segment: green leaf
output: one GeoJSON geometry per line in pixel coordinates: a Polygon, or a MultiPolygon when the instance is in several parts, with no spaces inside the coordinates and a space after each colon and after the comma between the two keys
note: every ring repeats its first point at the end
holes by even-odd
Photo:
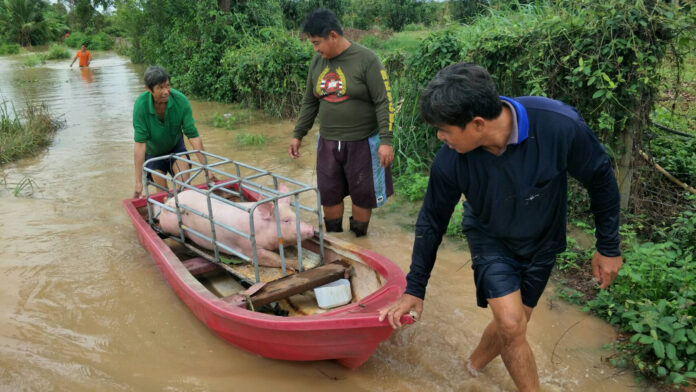
{"type": "Polygon", "coordinates": [[[595,99],[600,97],[604,95],[605,94],[605,90],[598,90],[593,94],[592,99],[595,99]]]}
{"type": "Polygon", "coordinates": [[[677,329],[672,336],[670,340],[673,343],[686,342],[687,340],[685,334],[686,336],[686,330],[683,328],[679,329],[677,329]]]}
{"type": "Polygon", "coordinates": [[[693,330],[693,329],[689,329],[685,331],[690,340],[694,343],[696,343],[696,331],[693,330]]]}
{"type": "Polygon", "coordinates": [[[682,375],[678,373],[674,372],[673,371],[670,375],[670,377],[671,381],[675,384],[681,384],[685,379],[686,378],[682,375]]]}
{"type": "Polygon", "coordinates": [[[669,324],[662,322],[656,326],[661,329],[671,335],[674,333],[674,329],[669,324]]]}
{"type": "Polygon", "coordinates": [[[638,338],[639,343],[644,344],[649,344],[653,343],[654,339],[651,337],[647,335],[641,335],[639,339],[638,338]]]}
{"type": "Polygon", "coordinates": [[[653,348],[655,355],[659,358],[664,359],[665,357],[665,348],[663,343],[659,340],[655,340],[653,343],[653,348]]]}
{"type": "Polygon", "coordinates": [[[228,265],[233,264],[235,265],[244,263],[244,261],[240,259],[234,258],[229,258],[221,256],[220,257],[220,261],[223,263],[228,265]]]}
{"type": "Polygon", "coordinates": [[[690,343],[686,346],[686,350],[687,355],[690,355],[696,353],[696,344],[692,344],[690,343]]]}
{"type": "Polygon", "coordinates": [[[665,349],[667,357],[673,360],[675,360],[677,359],[676,354],[676,350],[675,346],[671,343],[667,343],[665,346],[665,349]]]}
{"type": "Polygon", "coordinates": [[[657,369],[657,373],[659,377],[665,377],[668,373],[667,369],[662,366],[659,366],[657,369]]]}

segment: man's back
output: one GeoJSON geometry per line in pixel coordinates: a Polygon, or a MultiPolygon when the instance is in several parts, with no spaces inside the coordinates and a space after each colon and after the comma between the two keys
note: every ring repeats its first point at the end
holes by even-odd
{"type": "Polygon", "coordinates": [[[602,197],[601,188],[615,186],[611,163],[598,141],[575,110],[561,102],[541,97],[520,97],[509,101],[514,105],[520,138],[517,143],[508,145],[504,153],[498,156],[480,148],[462,155],[444,145],[433,164],[433,174],[454,185],[467,197],[462,225],[472,248],[479,253],[499,253],[533,259],[549,257],[565,249],[565,233],[567,202],[567,173],[590,185],[600,196],[598,204],[614,205],[613,197],[602,197]]]}

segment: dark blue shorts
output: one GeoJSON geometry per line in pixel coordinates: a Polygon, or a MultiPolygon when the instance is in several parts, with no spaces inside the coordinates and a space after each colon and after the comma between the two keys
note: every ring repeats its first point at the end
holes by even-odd
{"type": "Polygon", "coordinates": [[[477,303],[479,307],[488,307],[487,298],[498,298],[520,290],[523,304],[532,308],[536,306],[547,283],[552,269],[555,263],[555,257],[536,261],[520,261],[514,258],[503,256],[485,256],[472,254],[472,265],[476,287],[477,303]]]}
{"type": "MultiPolygon", "coordinates": [[[[174,174],[172,167],[174,160],[170,159],[161,159],[147,164],[146,167],[153,170],[158,170],[166,174],[174,174]]],[[[169,152],[158,156],[167,155],[176,153],[187,152],[183,137],[182,135],[177,143],[173,149],[169,152]]],[[[146,162],[149,159],[157,157],[146,153],[145,158],[146,162]]],[[[147,179],[152,180],[151,172],[147,172],[147,179]]],[[[189,154],[186,154],[187,159],[191,160],[189,154]]]]}

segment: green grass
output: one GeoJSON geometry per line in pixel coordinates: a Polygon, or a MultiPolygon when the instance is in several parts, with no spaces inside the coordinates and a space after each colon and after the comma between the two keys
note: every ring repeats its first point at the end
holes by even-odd
{"type": "Polygon", "coordinates": [[[660,89],[660,96],[657,101],[655,109],[651,116],[653,121],[678,131],[688,133],[696,136],[696,55],[692,54],[688,56],[680,67],[671,62],[666,62],[661,69],[661,73],[663,76],[663,83],[660,89]],[[677,76],[679,76],[679,82],[677,82],[677,76]]]}
{"type": "Polygon", "coordinates": [[[23,56],[21,61],[23,66],[28,67],[32,67],[45,64],[47,59],[46,54],[31,54],[29,55],[23,56]]]}
{"type": "Polygon", "coordinates": [[[213,127],[220,128],[231,129],[229,130],[235,129],[235,125],[237,121],[237,117],[230,113],[226,113],[222,115],[216,112],[212,116],[212,123],[213,127]]]}
{"type": "Polygon", "coordinates": [[[17,197],[21,195],[27,196],[31,196],[34,192],[36,187],[38,190],[38,184],[31,178],[25,176],[13,189],[13,196],[17,197]]]}
{"type": "Polygon", "coordinates": [[[14,55],[19,53],[20,51],[20,46],[17,44],[12,44],[7,43],[3,44],[0,44],[0,56],[10,55],[14,55]]]}
{"type": "Polygon", "coordinates": [[[408,52],[412,52],[416,50],[421,40],[429,35],[431,31],[427,30],[417,30],[413,31],[405,31],[396,33],[390,36],[388,40],[384,40],[380,37],[375,35],[366,35],[360,39],[359,43],[382,54],[398,51],[408,52]]]}
{"type": "Polygon", "coordinates": [[[253,146],[261,146],[266,144],[269,140],[265,135],[259,134],[252,134],[244,133],[235,136],[233,143],[238,146],[244,146],[248,147],[253,146]]]}
{"type": "MultiPolygon", "coordinates": [[[[56,130],[62,126],[62,122],[55,119],[50,115],[45,104],[28,104],[23,112],[19,113],[6,102],[2,102],[0,106],[0,165],[33,155],[49,145],[56,130]]],[[[33,185],[29,183],[23,187],[33,185]]]]}

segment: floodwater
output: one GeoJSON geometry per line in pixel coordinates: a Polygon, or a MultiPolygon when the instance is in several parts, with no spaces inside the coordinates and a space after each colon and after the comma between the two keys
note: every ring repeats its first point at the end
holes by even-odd
{"type": "MultiPolygon", "coordinates": [[[[26,101],[42,101],[68,125],[58,132],[52,145],[40,156],[1,167],[0,188],[0,360],[0,390],[129,391],[161,390],[174,391],[298,391],[317,390],[354,391],[507,391],[515,389],[500,359],[496,359],[475,379],[465,371],[465,361],[491,317],[489,310],[476,308],[469,255],[461,241],[444,241],[431,279],[422,320],[391,335],[362,367],[352,372],[331,361],[299,363],[265,359],[229,345],[206,328],[177,297],[139,242],[120,201],[133,195],[132,104],[141,91],[142,69],[113,54],[96,52],[90,69],[68,68],[69,60],[23,69],[17,58],[0,58],[0,96],[20,109],[26,101]],[[36,184],[33,194],[13,195],[12,188],[27,176],[36,184]]],[[[545,391],[633,391],[646,388],[635,382],[631,373],[613,368],[604,360],[613,353],[602,347],[617,337],[612,327],[555,298],[549,288],[534,314],[527,330],[545,391]]],[[[270,120],[250,111],[235,111],[230,105],[192,101],[193,111],[206,149],[307,183],[316,183],[312,137],[307,137],[300,160],[291,161],[286,152],[293,122],[270,120]],[[237,134],[260,133],[268,139],[263,147],[241,147],[233,143],[237,134]],[[212,127],[213,113],[234,113],[239,123],[234,131],[212,127]]],[[[414,223],[417,206],[396,205],[392,201],[374,215],[368,238],[354,239],[349,232],[339,236],[386,255],[407,272],[413,236],[407,225],[414,223]]]]}

